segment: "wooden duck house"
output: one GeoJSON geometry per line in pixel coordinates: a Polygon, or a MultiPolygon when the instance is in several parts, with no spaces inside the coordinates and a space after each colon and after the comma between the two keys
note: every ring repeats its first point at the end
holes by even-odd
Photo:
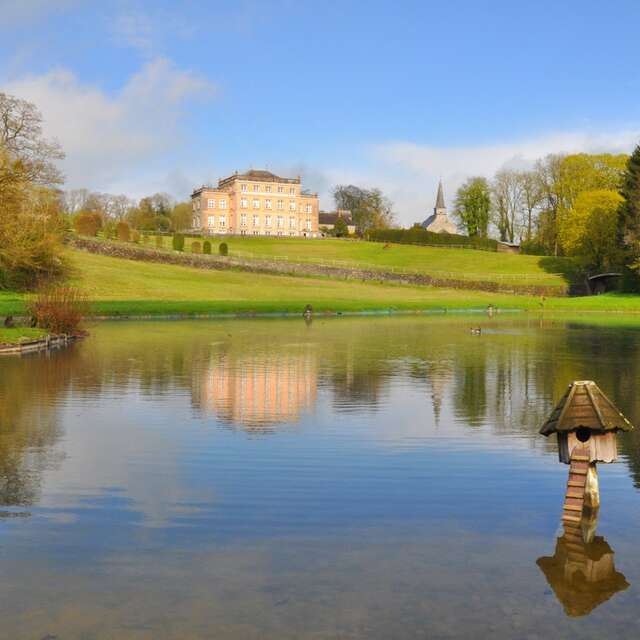
{"type": "Polygon", "coordinates": [[[582,455],[586,449],[589,463],[601,462],[606,463],[614,462],[617,458],[616,431],[632,431],[632,425],[613,404],[594,382],[588,381],[575,381],[570,384],[566,392],[540,430],[541,435],[547,436],[557,433],[560,461],[570,465],[574,449],[580,449],[582,455]]]}

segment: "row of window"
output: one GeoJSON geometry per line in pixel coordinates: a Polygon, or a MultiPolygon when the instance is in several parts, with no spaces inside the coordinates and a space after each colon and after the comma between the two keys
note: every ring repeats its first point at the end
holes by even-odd
{"type": "MultiPolygon", "coordinates": [[[[216,200],[216,199],[211,198],[207,200],[207,209],[211,210],[216,208],[221,209],[227,209],[227,203],[225,199],[216,200]]],[[[246,209],[249,208],[249,204],[248,199],[242,198],[240,201],[240,208],[246,209]]],[[[276,210],[284,210],[284,200],[276,200],[276,210]]],[[[266,199],[264,202],[265,209],[273,209],[273,203],[271,199],[266,199]]],[[[297,211],[297,203],[294,201],[289,201],[289,205],[288,207],[290,211],[297,211]]],[[[260,209],[260,200],[254,199],[252,202],[253,209],[260,209]]],[[[312,204],[308,204],[304,206],[305,213],[312,213],[312,204]]],[[[200,202],[198,199],[195,204],[195,209],[200,209],[200,202]]]]}
{"type": "MultiPolygon", "coordinates": [[[[210,214],[207,218],[207,227],[215,227],[216,217],[210,214]]],[[[285,220],[283,216],[277,216],[276,221],[276,226],[279,228],[284,228],[285,224],[285,220]]],[[[297,217],[289,217],[289,229],[297,229],[297,217]]],[[[218,227],[222,228],[226,228],[226,216],[218,216],[218,227]]],[[[247,226],[247,214],[240,214],[240,226],[243,227],[247,226]]],[[[254,215],[253,218],[253,226],[256,227],[260,226],[260,216],[254,215]]],[[[267,215],[265,218],[265,226],[270,227],[272,226],[272,216],[267,215]]],[[[308,218],[305,222],[305,227],[308,231],[312,229],[312,221],[308,218]]]]}
{"type": "MultiPolygon", "coordinates": [[[[260,192],[260,184],[252,184],[252,192],[260,192]]],[[[249,185],[243,183],[240,188],[242,192],[247,192],[249,189],[249,185]]],[[[264,192],[268,193],[272,192],[272,185],[264,185],[264,192]]],[[[285,193],[285,187],[280,185],[277,188],[277,193],[285,193]]],[[[291,196],[296,194],[295,187],[289,187],[288,191],[291,196]]]]}
{"type": "MultiPolygon", "coordinates": [[[[216,207],[216,200],[214,199],[208,199],[207,204],[207,208],[210,209],[215,209],[216,207]]],[[[221,199],[217,202],[219,210],[220,209],[226,209],[226,200],[222,199],[221,199]]]]}

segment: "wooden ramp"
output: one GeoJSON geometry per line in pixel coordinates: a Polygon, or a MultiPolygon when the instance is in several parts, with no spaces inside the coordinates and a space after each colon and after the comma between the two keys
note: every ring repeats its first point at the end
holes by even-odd
{"type": "Polygon", "coordinates": [[[589,467],[589,450],[585,447],[577,447],[572,451],[567,486],[563,509],[562,521],[566,528],[573,529],[572,525],[579,531],[583,511],[587,478],[589,467]]]}

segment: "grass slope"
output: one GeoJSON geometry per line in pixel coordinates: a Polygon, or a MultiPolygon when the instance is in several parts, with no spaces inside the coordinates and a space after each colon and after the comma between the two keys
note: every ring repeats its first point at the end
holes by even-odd
{"type": "MultiPolygon", "coordinates": [[[[484,309],[489,304],[505,309],[517,309],[563,311],[617,311],[640,312],[640,296],[609,295],[579,298],[548,298],[544,301],[536,297],[486,293],[477,291],[342,281],[317,278],[300,278],[230,271],[210,271],[178,266],[133,261],[70,250],[69,257],[75,268],[74,283],[84,289],[95,303],[95,312],[106,315],[187,314],[301,312],[307,303],[312,304],[315,311],[342,312],[400,310],[484,309]]],[[[0,315],[22,313],[25,306],[25,297],[17,293],[0,293],[0,315]]]]}
{"type": "MultiPolygon", "coordinates": [[[[530,285],[564,286],[573,279],[578,270],[575,262],[570,259],[498,253],[467,249],[402,245],[391,245],[385,249],[382,243],[335,239],[311,240],[295,238],[235,236],[223,239],[228,244],[230,254],[248,258],[273,258],[298,262],[324,263],[383,270],[393,270],[475,281],[506,282],[519,282],[530,285]]],[[[215,253],[222,239],[218,238],[210,238],[215,253]]],[[[185,238],[186,251],[194,239],[185,238]]],[[[165,247],[170,247],[170,238],[164,238],[165,247]]]]}

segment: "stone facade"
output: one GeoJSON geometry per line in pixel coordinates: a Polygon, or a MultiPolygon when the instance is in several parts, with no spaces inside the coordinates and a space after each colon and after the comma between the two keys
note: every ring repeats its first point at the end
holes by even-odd
{"type": "Polygon", "coordinates": [[[318,195],[302,190],[300,178],[282,178],[268,171],[252,170],[242,174],[236,173],[219,181],[216,187],[204,186],[192,192],[192,229],[207,234],[227,234],[265,236],[319,237],[318,224],[319,202],[318,195]]]}
{"type": "Polygon", "coordinates": [[[439,183],[434,213],[425,220],[421,226],[428,231],[440,233],[458,234],[457,226],[449,219],[444,200],[442,182],[439,183]]]}

